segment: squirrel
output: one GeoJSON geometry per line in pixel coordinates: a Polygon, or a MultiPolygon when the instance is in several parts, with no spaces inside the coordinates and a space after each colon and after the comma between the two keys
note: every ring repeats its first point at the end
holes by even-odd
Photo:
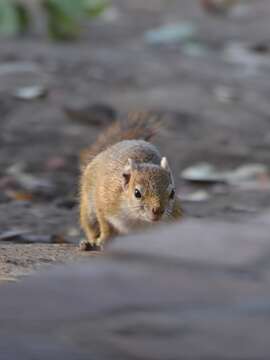
{"type": "Polygon", "coordinates": [[[176,195],[173,175],[170,168],[166,157],[162,157],[156,147],[149,142],[155,133],[157,128],[156,118],[150,116],[146,113],[130,113],[126,123],[118,121],[114,123],[100,135],[94,145],[81,153],[80,206],[80,224],[86,236],[86,240],[81,241],[80,250],[87,250],[102,249],[107,240],[118,234],[127,234],[133,230],[143,228],[158,222],[176,220],[183,216],[179,198],[176,195]]]}

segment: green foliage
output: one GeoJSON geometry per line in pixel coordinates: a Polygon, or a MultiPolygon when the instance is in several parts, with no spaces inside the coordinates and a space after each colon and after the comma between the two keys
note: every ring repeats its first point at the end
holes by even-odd
{"type": "Polygon", "coordinates": [[[88,16],[93,18],[98,16],[101,15],[108,5],[109,4],[105,1],[95,0],[84,0],[83,3],[84,3],[83,6],[85,11],[88,16]]]}
{"type": "Polygon", "coordinates": [[[14,4],[14,8],[15,10],[17,15],[17,19],[19,26],[18,32],[22,33],[26,31],[28,29],[30,22],[30,15],[27,10],[27,8],[20,3],[16,3],[14,4]]]}
{"type": "MultiPolygon", "coordinates": [[[[57,40],[62,40],[73,39],[77,37],[81,30],[81,22],[88,17],[93,18],[99,16],[104,11],[108,4],[105,0],[40,0],[40,16],[46,16],[47,22],[47,30],[50,37],[57,40]]],[[[32,23],[31,12],[26,3],[21,0],[0,0],[0,34],[7,35],[15,35],[20,34],[26,31],[32,23]]]]}
{"type": "Polygon", "coordinates": [[[82,18],[83,13],[82,4],[81,0],[74,1],[70,0],[43,0],[43,6],[47,13],[48,21],[48,30],[49,34],[52,38],[59,39],[70,39],[76,37],[78,34],[80,29],[79,24],[82,18]]]}
{"type": "Polygon", "coordinates": [[[25,30],[27,23],[25,16],[23,16],[22,7],[21,9],[20,4],[13,3],[12,1],[8,0],[0,0],[0,32],[4,35],[13,35],[21,32],[25,30]]]}

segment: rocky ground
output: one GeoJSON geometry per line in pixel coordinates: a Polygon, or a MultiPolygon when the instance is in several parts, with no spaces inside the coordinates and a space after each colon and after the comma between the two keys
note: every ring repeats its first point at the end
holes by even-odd
{"type": "Polygon", "coordinates": [[[51,267],[15,284],[5,284],[1,286],[0,307],[0,344],[1,360],[19,359],[24,360],[34,359],[41,360],[51,359],[86,360],[90,358],[103,360],[118,359],[132,360],[139,359],[168,359],[217,360],[268,359],[270,350],[269,335],[269,249],[269,214],[259,220],[228,225],[224,222],[194,219],[147,234],[123,237],[112,243],[103,256],[88,258],[79,264],[51,267]]]}
{"type": "Polygon", "coordinates": [[[270,183],[268,170],[270,165],[270,108],[269,101],[270,85],[269,76],[270,60],[269,27],[270,6],[267,0],[248,1],[224,15],[215,15],[202,10],[198,1],[114,0],[110,9],[99,19],[86,26],[80,41],[70,43],[54,43],[33,36],[12,40],[1,40],[0,45],[0,215],[0,280],[13,280],[45,264],[73,261],[82,255],[78,253],[76,246],[81,236],[77,222],[78,157],[81,149],[90,144],[105,125],[111,122],[116,113],[123,117],[131,110],[151,110],[163,115],[165,127],[155,141],[162,152],[168,156],[175,174],[178,192],[182,198],[186,217],[219,220],[236,223],[245,221],[248,227],[249,222],[270,208],[270,183]],[[184,180],[181,171],[202,162],[215,166],[215,173],[210,169],[199,170],[199,181],[184,180]],[[43,96],[25,100],[18,90],[34,84],[43,96]],[[159,31],[161,26],[173,26],[169,34],[159,31]],[[238,177],[228,178],[228,172],[238,170],[238,177]]]}

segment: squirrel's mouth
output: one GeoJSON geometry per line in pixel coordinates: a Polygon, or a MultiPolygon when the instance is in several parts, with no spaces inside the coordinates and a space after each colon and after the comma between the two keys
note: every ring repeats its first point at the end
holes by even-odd
{"type": "Polygon", "coordinates": [[[157,215],[159,216],[152,216],[148,218],[149,221],[154,223],[159,221],[161,218],[161,216],[157,215]]]}

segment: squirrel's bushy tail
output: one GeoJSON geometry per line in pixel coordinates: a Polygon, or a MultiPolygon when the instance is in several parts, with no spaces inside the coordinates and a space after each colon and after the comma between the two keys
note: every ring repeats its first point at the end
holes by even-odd
{"type": "Polygon", "coordinates": [[[94,144],[87,149],[81,151],[80,160],[82,168],[97,155],[104,150],[110,146],[114,144],[123,140],[131,140],[140,139],[148,141],[155,135],[160,126],[160,121],[157,116],[152,114],[148,112],[133,112],[128,114],[127,121],[117,121],[115,122],[99,135],[94,144]]]}

